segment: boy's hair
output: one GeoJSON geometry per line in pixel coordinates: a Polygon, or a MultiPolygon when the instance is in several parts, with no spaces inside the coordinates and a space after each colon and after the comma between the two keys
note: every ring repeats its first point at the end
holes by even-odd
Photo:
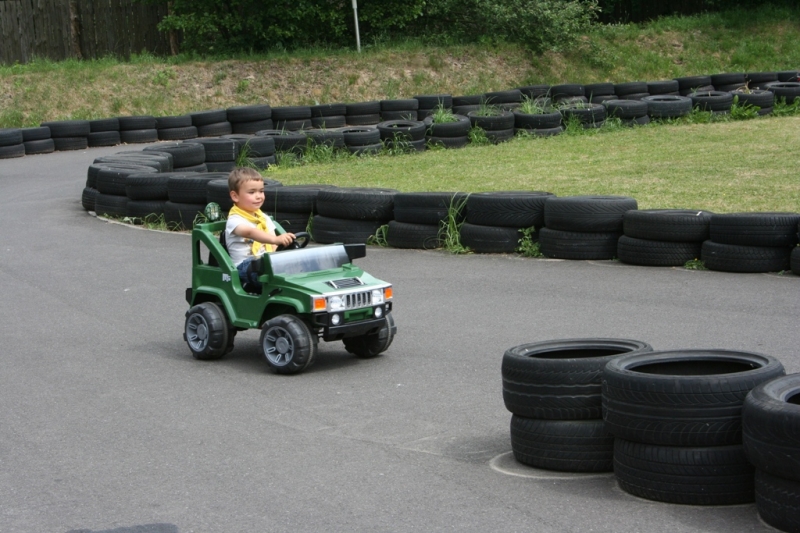
{"type": "Polygon", "coordinates": [[[263,178],[259,172],[252,168],[246,167],[237,167],[228,175],[228,183],[229,191],[234,191],[238,192],[241,185],[246,182],[255,180],[262,181],[263,178]]]}

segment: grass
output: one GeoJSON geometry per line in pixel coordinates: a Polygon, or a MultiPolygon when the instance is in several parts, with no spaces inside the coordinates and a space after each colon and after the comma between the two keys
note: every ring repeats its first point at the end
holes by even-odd
{"type": "Polygon", "coordinates": [[[575,129],[575,134],[544,138],[522,137],[499,145],[473,146],[458,150],[440,150],[392,157],[380,156],[296,167],[272,169],[270,176],[287,184],[324,183],[346,186],[390,187],[403,191],[438,191],[545,190],[561,196],[584,194],[626,195],[637,199],[640,208],[677,208],[700,209],[717,212],[760,211],[800,211],[800,184],[791,154],[800,153],[800,116],[768,117],[738,122],[727,117],[711,117],[708,124],[689,116],[685,121],[630,128],[575,129]]]}
{"type": "Polygon", "coordinates": [[[39,60],[23,65],[0,66],[0,127],[34,126],[45,120],[90,119],[127,115],[171,115],[247,104],[296,105],[343,101],[350,102],[409,97],[418,94],[476,94],[532,84],[550,83],[655,80],[695,74],[785,69],[800,66],[800,7],[762,7],[752,10],[739,10],[688,17],[665,17],[651,23],[596,26],[574,50],[533,56],[522,47],[512,44],[431,46],[416,41],[374,44],[361,52],[325,49],[220,58],[134,56],[127,63],[109,57],[92,61],[71,60],[60,62],[39,60]]]}

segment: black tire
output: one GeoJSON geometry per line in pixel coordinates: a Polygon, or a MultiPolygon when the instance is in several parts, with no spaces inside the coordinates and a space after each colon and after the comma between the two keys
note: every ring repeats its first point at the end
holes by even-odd
{"type": "Polygon", "coordinates": [[[198,137],[198,131],[196,126],[188,126],[187,127],[158,129],[158,139],[162,141],[172,141],[194,139],[198,137]]]}
{"type": "Polygon", "coordinates": [[[204,302],[190,308],[186,313],[185,327],[183,336],[194,358],[200,360],[213,360],[218,359],[226,353],[229,342],[229,336],[231,328],[223,311],[215,302],[204,302]]]}
{"type": "Polygon", "coordinates": [[[468,106],[479,105],[483,102],[484,98],[484,94],[474,94],[476,95],[471,95],[453,96],[453,108],[461,106],[468,106]]]}
{"type": "Polygon", "coordinates": [[[368,146],[380,143],[381,139],[380,131],[375,126],[363,127],[357,127],[348,127],[337,130],[342,134],[345,145],[358,147],[359,146],[368,146]]]}
{"type": "Polygon", "coordinates": [[[578,84],[561,84],[552,86],[550,89],[549,95],[553,100],[558,101],[568,98],[575,97],[585,97],[585,86],[578,84]]]}
{"type": "Polygon", "coordinates": [[[674,80],[659,80],[647,82],[647,92],[651,95],[668,95],[672,94],[677,95],[680,88],[678,81],[674,80]]]}
{"type": "Polygon", "coordinates": [[[709,238],[709,225],[712,213],[706,211],[671,209],[659,209],[657,210],[631,210],[624,213],[623,218],[623,233],[629,237],[657,241],[682,242],[680,243],[693,242],[700,243],[709,238]]]}
{"type": "Polygon", "coordinates": [[[798,223],[800,223],[800,214],[792,213],[743,213],[715,214],[710,217],[710,240],[717,243],[750,246],[794,246],[798,244],[798,223]]]}
{"type": "Polygon", "coordinates": [[[189,114],[185,115],[156,117],[156,129],[160,130],[164,129],[185,128],[193,126],[192,117],[189,114]]]}
{"type": "Polygon", "coordinates": [[[95,163],[114,163],[131,164],[150,167],[160,172],[168,172],[172,170],[172,162],[171,155],[167,153],[156,152],[128,151],[123,152],[119,152],[110,156],[99,157],[95,159],[95,163]]]}
{"type": "Polygon", "coordinates": [[[622,232],[623,226],[623,216],[627,211],[637,209],[638,205],[635,199],[623,196],[576,196],[558,197],[552,196],[546,200],[544,210],[544,224],[548,229],[577,232],[622,232]]]}
{"type": "Polygon", "coordinates": [[[233,134],[248,134],[252,135],[259,131],[267,129],[274,129],[274,122],[270,119],[266,119],[264,120],[245,122],[232,122],[231,127],[233,134]]]}
{"type": "Polygon", "coordinates": [[[621,232],[577,232],[554,230],[546,227],[539,230],[539,240],[540,250],[543,255],[550,258],[581,260],[609,260],[616,257],[618,241],[621,236],[621,232]]]}
{"type": "Polygon", "coordinates": [[[0,130],[0,147],[13,146],[22,145],[24,141],[23,132],[18,128],[5,128],[0,130]]]}
{"type": "Polygon", "coordinates": [[[345,127],[347,123],[345,115],[335,115],[337,116],[332,116],[312,117],[311,122],[313,128],[324,128],[329,129],[345,127]]]}
{"type": "Polygon", "coordinates": [[[720,91],[712,91],[704,91],[694,92],[689,95],[692,101],[693,107],[705,111],[717,112],[730,111],[733,101],[733,94],[720,91]]]}
{"type": "Polygon", "coordinates": [[[637,118],[648,115],[648,106],[647,102],[636,100],[609,100],[603,103],[606,108],[608,117],[616,117],[624,120],[637,118]]]}
{"type": "Polygon", "coordinates": [[[188,141],[184,144],[202,144],[204,147],[205,158],[204,163],[215,162],[235,162],[239,154],[239,145],[235,140],[228,138],[208,138],[206,139],[197,139],[188,141]]]}
{"type": "Polygon", "coordinates": [[[95,203],[98,192],[96,189],[89,187],[85,187],[82,192],[81,199],[82,207],[87,211],[95,212],[95,203]]]}
{"type": "Polygon", "coordinates": [[[624,96],[620,96],[619,99],[623,100],[632,101],[639,101],[646,97],[650,96],[650,94],[646,92],[641,93],[629,94],[624,96]]]}
{"type": "Polygon", "coordinates": [[[517,461],[528,466],[550,470],[570,472],[609,472],[613,470],[614,437],[606,431],[602,420],[540,420],[512,415],[510,426],[510,437],[513,454],[517,461]]]}
{"type": "Polygon", "coordinates": [[[87,137],[53,137],[55,151],[64,151],[83,150],[88,148],[88,141],[87,137]]]}
{"type": "Polygon", "coordinates": [[[26,128],[20,128],[22,135],[22,142],[25,142],[50,139],[51,135],[49,127],[30,127],[26,128]]]}
{"type": "Polygon", "coordinates": [[[234,161],[226,161],[224,162],[207,162],[206,166],[209,172],[223,172],[228,173],[234,170],[237,166],[234,161]]]}
{"type": "Polygon", "coordinates": [[[466,147],[469,142],[468,136],[456,137],[446,137],[426,136],[426,146],[431,147],[442,147],[448,149],[457,149],[466,147]]]}
{"type": "Polygon", "coordinates": [[[476,225],[468,223],[464,223],[461,227],[460,232],[460,243],[477,253],[514,253],[519,246],[519,242],[523,236],[521,231],[516,228],[476,225]]]}
{"type": "Polygon", "coordinates": [[[593,97],[606,96],[615,96],[615,88],[614,84],[607,82],[603,83],[589,84],[584,85],[584,90],[585,96],[591,100],[593,97]]]}
{"type": "Polygon", "coordinates": [[[269,211],[268,214],[288,232],[294,233],[307,231],[309,221],[311,217],[311,213],[299,213],[275,211],[269,211]]]}
{"type": "Polygon", "coordinates": [[[363,102],[349,103],[345,104],[345,115],[349,117],[355,115],[370,115],[379,114],[381,111],[381,101],[370,101],[368,102],[363,102]]]}
{"type": "Polygon", "coordinates": [[[735,85],[742,86],[746,84],[745,73],[720,73],[718,74],[714,74],[710,76],[712,85],[716,87],[727,85],[735,85]]]}
{"type": "Polygon", "coordinates": [[[507,130],[514,127],[515,118],[513,112],[501,110],[498,115],[480,115],[481,111],[476,111],[470,112],[467,116],[472,127],[479,127],[485,130],[507,130]]]}
{"type": "Polygon", "coordinates": [[[149,200],[143,201],[133,200],[129,200],[127,204],[127,217],[132,218],[134,223],[141,223],[147,220],[154,220],[164,215],[164,209],[165,201],[155,201],[149,200]]]}
{"type": "Polygon", "coordinates": [[[544,226],[544,207],[547,199],[553,197],[553,193],[538,191],[503,191],[501,192],[487,192],[471,194],[467,199],[467,211],[466,220],[471,224],[487,226],[499,226],[517,228],[515,229],[544,226]]]}
{"type": "Polygon", "coordinates": [[[745,395],[759,384],[785,374],[782,364],[773,357],[757,353],[723,350],[676,350],[626,356],[609,361],[603,372],[603,416],[609,431],[619,438],[632,441],[667,446],[726,446],[742,443],[741,413],[745,395]]]}
{"type": "Polygon", "coordinates": [[[275,121],[293,121],[309,119],[312,117],[310,106],[281,106],[277,107],[272,107],[272,119],[275,121]]]}
{"type": "Polygon", "coordinates": [[[692,110],[692,101],[689,97],[670,95],[652,95],[642,99],[642,101],[647,103],[648,109],[648,115],[654,118],[676,118],[690,114],[692,110]]]}
{"type": "Polygon", "coordinates": [[[329,103],[327,104],[322,104],[311,106],[310,109],[312,118],[343,116],[346,114],[346,104],[342,103],[329,103]]]}
{"type": "Polygon", "coordinates": [[[800,276],[800,247],[796,247],[792,249],[790,256],[790,267],[792,272],[796,275],[800,276]]]}
{"type": "Polygon", "coordinates": [[[778,72],[749,72],[745,74],[745,76],[750,88],[758,88],[762,85],[767,83],[774,82],[778,81],[778,72]]]}
{"type": "Polygon", "coordinates": [[[274,156],[275,152],[275,143],[273,137],[244,134],[234,134],[223,137],[232,140],[237,144],[239,154],[244,151],[249,158],[257,158],[274,156]]]}
{"type": "Polygon", "coordinates": [[[386,351],[391,344],[396,331],[396,327],[391,313],[387,313],[384,325],[375,333],[354,337],[344,338],[343,343],[346,350],[360,358],[373,358],[386,351]]]}
{"type": "Polygon", "coordinates": [[[639,239],[623,235],[618,242],[617,257],[622,263],[644,266],[682,266],[688,261],[701,258],[701,243],[695,242],[671,242],[639,239]]]}
{"type": "Polygon", "coordinates": [[[126,196],[126,186],[127,176],[134,174],[150,174],[158,172],[152,167],[132,165],[126,168],[121,166],[117,167],[105,166],[99,168],[95,182],[95,187],[100,193],[113,195],[126,196]]]}
{"type": "Polygon", "coordinates": [[[276,152],[285,152],[302,153],[307,146],[307,136],[303,133],[295,133],[278,130],[262,130],[256,133],[257,136],[271,137],[274,143],[276,152]]]}
{"type": "Polygon", "coordinates": [[[316,359],[317,340],[308,327],[301,319],[292,315],[280,315],[265,322],[261,328],[260,345],[264,359],[270,369],[279,374],[295,374],[306,369],[316,359]]]}
{"type": "Polygon", "coordinates": [[[702,87],[712,85],[712,81],[710,76],[700,75],[702,76],[693,76],[674,78],[678,83],[678,91],[690,91],[697,90],[702,87]]]}
{"type": "Polygon", "coordinates": [[[340,131],[334,130],[326,130],[310,129],[305,132],[309,142],[309,146],[326,146],[336,148],[345,148],[344,134],[340,131]]]}
{"type": "Polygon", "coordinates": [[[365,243],[374,235],[383,223],[379,221],[363,220],[351,220],[334,218],[317,215],[312,218],[312,237],[315,242],[324,244],[339,243],[349,244],[358,243],[365,243]]]}
{"type": "Polygon", "coordinates": [[[393,111],[381,111],[380,118],[382,123],[383,122],[394,120],[418,121],[418,113],[416,109],[413,110],[393,111]]]}
{"type": "Polygon", "coordinates": [[[761,109],[766,109],[774,107],[775,97],[775,93],[767,90],[754,90],[747,92],[736,90],[731,93],[734,97],[739,105],[750,105],[755,106],[761,109]]]}
{"type": "Polygon", "coordinates": [[[392,112],[401,112],[409,110],[416,111],[419,107],[419,100],[413,99],[405,99],[383,100],[379,102],[379,111],[382,113],[387,111],[392,112]]]}
{"type": "Polygon", "coordinates": [[[233,132],[232,126],[230,122],[225,121],[197,127],[197,132],[199,137],[219,137],[225,135],[232,134],[233,132]]]}
{"type": "Polygon", "coordinates": [[[114,146],[119,144],[122,142],[120,132],[118,131],[102,131],[98,132],[91,132],[87,138],[88,147],[93,147],[114,146]]]}
{"type": "Polygon", "coordinates": [[[787,104],[792,104],[796,99],[800,98],[800,83],[796,82],[776,82],[778,83],[771,84],[768,89],[770,92],[774,93],[776,101],[779,101],[784,98],[787,104]]]}
{"type": "Polygon", "coordinates": [[[386,238],[388,245],[395,248],[412,249],[435,249],[441,247],[442,243],[440,236],[440,225],[436,224],[435,225],[400,222],[391,219],[388,224],[388,228],[386,238]]]}
{"type": "Polygon", "coordinates": [[[454,106],[452,112],[456,114],[467,116],[471,112],[477,111],[481,110],[481,105],[460,105],[458,106],[454,106]]]}
{"type": "Polygon", "coordinates": [[[777,72],[778,77],[778,81],[783,82],[796,82],[800,81],[800,70],[790,70],[788,71],[781,71],[777,72]]]}
{"type": "Polygon", "coordinates": [[[335,187],[328,185],[302,185],[298,186],[288,186],[265,189],[265,198],[263,206],[264,210],[271,210],[292,213],[301,213],[307,215],[316,212],[316,201],[321,190],[330,189],[335,187]]]}
{"type": "Polygon", "coordinates": [[[60,138],[87,137],[91,130],[90,124],[88,120],[69,120],[65,121],[58,121],[42,122],[40,126],[50,128],[51,138],[62,137],[60,138]]]}
{"type": "Polygon", "coordinates": [[[177,172],[190,173],[201,173],[208,172],[208,168],[205,163],[186,167],[175,167],[173,170],[177,172]]]}
{"type": "Polygon", "coordinates": [[[754,469],[747,461],[741,445],[706,447],[672,447],[632,442],[617,438],[614,447],[614,471],[620,488],[633,495],[655,501],[692,505],[727,505],[747,503],[754,501],[754,469]]]}
{"type": "Polygon", "coordinates": [[[168,200],[168,182],[171,176],[182,176],[182,174],[170,173],[135,173],[127,176],[125,183],[125,192],[129,199],[139,201],[163,201],[168,200]]]}
{"type": "Polygon", "coordinates": [[[376,125],[381,140],[419,141],[425,138],[426,127],[424,123],[420,121],[400,120],[388,120],[380,123],[376,125]]]}
{"type": "Polygon", "coordinates": [[[55,145],[53,139],[47,138],[49,139],[26,141],[23,143],[26,155],[45,154],[55,152],[55,145]]]}
{"type": "Polygon", "coordinates": [[[424,120],[427,129],[426,136],[438,138],[462,138],[468,135],[471,125],[469,117],[461,115],[454,115],[457,121],[451,122],[443,122],[439,123],[435,122],[429,117],[424,120]]]}
{"type": "Polygon", "coordinates": [[[560,111],[565,122],[571,117],[575,117],[584,127],[588,125],[598,125],[606,120],[607,115],[606,108],[601,104],[574,103],[561,106],[560,111]]]}
{"type": "Polygon", "coordinates": [[[520,345],[506,350],[503,356],[501,368],[504,402],[507,409],[514,414],[529,418],[556,420],[575,420],[598,419],[602,417],[602,390],[601,381],[603,369],[610,360],[624,355],[651,352],[653,347],[642,341],[623,339],[585,338],[552,340],[520,345]]]}
{"type": "Polygon", "coordinates": [[[158,131],[154,128],[152,129],[128,130],[120,130],[119,134],[121,142],[129,144],[157,142],[159,140],[158,135],[158,131]]]}
{"type": "Polygon", "coordinates": [[[268,105],[262,104],[260,105],[236,106],[230,107],[226,109],[226,121],[233,123],[243,123],[267,120],[272,118],[272,108],[268,105]]]}
{"type": "Polygon", "coordinates": [[[648,89],[647,82],[626,82],[624,83],[614,84],[614,89],[613,93],[620,97],[636,94],[648,93],[648,89]]]}
{"type": "Polygon", "coordinates": [[[206,202],[197,204],[178,203],[170,201],[164,203],[164,216],[167,227],[171,230],[191,230],[198,215],[202,214],[206,206],[206,202]]]}
{"type": "Polygon", "coordinates": [[[755,480],[755,493],[756,505],[759,515],[767,524],[787,533],[800,533],[800,483],[775,476],[756,469],[755,480]]]}
{"type": "Polygon", "coordinates": [[[398,192],[394,189],[368,188],[330,188],[319,191],[316,202],[317,211],[321,216],[343,219],[379,221],[385,222],[393,218],[394,195],[398,192]]]}
{"type": "Polygon", "coordinates": [[[800,374],[793,374],[762,383],[753,389],[746,397],[742,412],[743,440],[744,448],[751,463],[758,469],[770,474],[800,483],[800,374]]]}
{"type": "Polygon", "coordinates": [[[448,110],[453,107],[453,99],[452,95],[446,94],[436,94],[434,95],[417,95],[412,97],[418,101],[419,110],[425,109],[430,110],[441,106],[448,110]]]}
{"type": "MultiPolygon", "coordinates": [[[[101,169],[130,169],[143,172],[150,172],[149,169],[158,170],[150,166],[142,165],[135,161],[119,159],[108,161],[97,161],[105,158],[98,158],[93,164],[88,167],[87,172],[87,177],[86,186],[94,188],[97,188],[97,177],[101,169]]],[[[124,195],[125,193],[120,191],[116,192],[112,192],[112,194],[124,195]]]]}
{"type": "Polygon", "coordinates": [[[19,144],[7,146],[0,146],[0,159],[6,159],[22,157],[26,155],[25,147],[24,143],[20,142],[19,144]]]}
{"type": "Polygon", "coordinates": [[[215,110],[210,110],[190,113],[189,115],[191,119],[192,125],[199,127],[228,121],[227,120],[227,110],[223,109],[217,109],[215,110]]]}
{"type": "Polygon", "coordinates": [[[116,217],[123,217],[127,216],[127,204],[129,200],[126,196],[112,195],[100,193],[98,192],[95,197],[94,211],[99,215],[106,215],[116,217]]]}
{"type": "Polygon", "coordinates": [[[414,192],[412,193],[397,193],[394,197],[393,217],[397,222],[438,226],[447,219],[452,209],[457,221],[462,221],[467,195],[463,193],[443,192],[414,192]]]}
{"type": "Polygon", "coordinates": [[[204,164],[205,158],[205,147],[201,144],[196,144],[176,142],[158,143],[153,146],[144,147],[141,151],[146,152],[154,151],[170,153],[173,157],[173,168],[184,168],[204,164]]]}
{"type": "Polygon", "coordinates": [[[747,246],[723,244],[707,240],[702,244],[701,259],[709,270],[728,272],[753,273],[782,272],[790,269],[790,258],[791,248],[782,247],[747,246]]]}
{"type": "Polygon", "coordinates": [[[207,200],[207,191],[209,182],[215,180],[224,179],[228,173],[223,172],[221,173],[178,173],[169,177],[167,183],[168,196],[170,201],[174,203],[191,204],[205,204],[207,200]]]}
{"type": "Polygon", "coordinates": [[[380,112],[375,114],[361,115],[346,115],[346,123],[350,126],[360,126],[375,125],[382,121],[380,112]]]}
{"type": "Polygon", "coordinates": [[[119,131],[148,130],[156,129],[156,119],[152,116],[122,116],[117,118],[119,131]]]}
{"type": "Polygon", "coordinates": [[[551,86],[547,85],[532,85],[530,86],[523,86],[518,88],[524,96],[527,96],[528,98],[533,99],[544,96],[550,96],[551,86]]]}

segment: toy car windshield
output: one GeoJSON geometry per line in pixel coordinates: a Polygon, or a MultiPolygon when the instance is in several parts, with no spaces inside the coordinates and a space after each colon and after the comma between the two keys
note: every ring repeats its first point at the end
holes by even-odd
{"type": "Polygon", "coordinates": [[[343,245],[330,245],[327,246],[271,253],[264,256],[269,260],[273,274],[280,275],[308,273],[328,269],[339,268],[351,261],[343,245]]]}

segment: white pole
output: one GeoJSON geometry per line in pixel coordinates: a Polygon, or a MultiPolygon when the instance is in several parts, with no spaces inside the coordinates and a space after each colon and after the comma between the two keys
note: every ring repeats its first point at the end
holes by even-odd
{"type": "Polygon", "coordinates": [[[352,5],[354,13],[355,24],[356,38],[357,46],[357,50],[360,54],[361,49],[360,40],[359,24],[358,20],[357,5],[357,0],[352,0],[352,5]]]}

